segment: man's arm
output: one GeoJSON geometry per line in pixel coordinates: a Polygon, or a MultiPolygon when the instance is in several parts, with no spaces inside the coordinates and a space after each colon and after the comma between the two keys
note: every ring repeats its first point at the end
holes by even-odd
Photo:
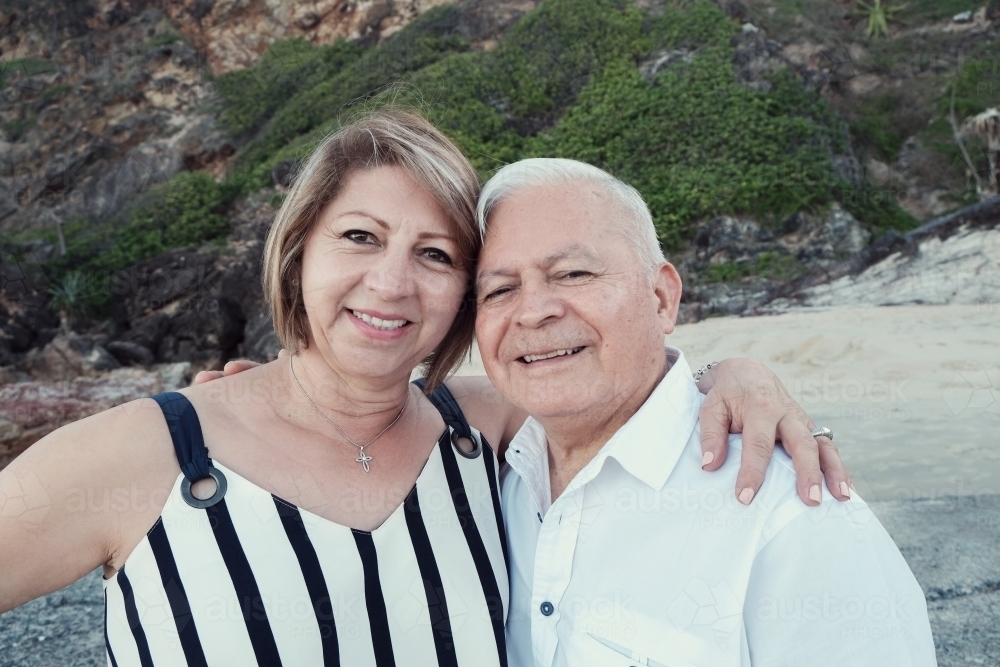
{"type": "MultiPolygon", "coordinates": [[[[754,559],[744,606],[744,623],[753,667],[801,665],[812,667],[933,667],[937,663],[923,592],[895,544],[866,504],[857,498],[842,504],[827,499],[820,508],[800,512],[777,531],[754,559]]],[[[770,516],[780,518],[787,505],[781,506],[770,516]]]]}

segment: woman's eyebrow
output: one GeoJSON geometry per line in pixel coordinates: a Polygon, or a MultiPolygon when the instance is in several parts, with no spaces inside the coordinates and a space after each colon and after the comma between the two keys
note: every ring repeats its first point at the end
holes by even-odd
{"type": "Polygon", "coordinates": [[[355,210],[343,212],[337,215],[335,219],[338,220],[342,218],[354,216],[367,218],[373,221],[386,230],[390,229],[389,223],[377,217],[363,211],[355,210]]]}

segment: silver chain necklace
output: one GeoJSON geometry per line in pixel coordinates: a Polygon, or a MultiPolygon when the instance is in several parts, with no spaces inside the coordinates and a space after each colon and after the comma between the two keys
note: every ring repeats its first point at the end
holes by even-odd
{"type": "Polygon", "coordinates": [[[296,375],[292,361],[294,355],[289,355],[289,364],[291,373],[296,383],[307,400],[317,413],[339,433],[343,438],[359,449],[359,457],[354,459],[361,464],[365,473],[371,472],[369,463],[373,460],[371,456],[365,453],[365,448],[371,445],[386,432],[399,420],[408,404],[409,396],[409,390],[400,411],[390,424],[386,427],[373,438],[365,444],[360,444],[356,442],[345,433],[317,407],[303,387],[296,375]]]}

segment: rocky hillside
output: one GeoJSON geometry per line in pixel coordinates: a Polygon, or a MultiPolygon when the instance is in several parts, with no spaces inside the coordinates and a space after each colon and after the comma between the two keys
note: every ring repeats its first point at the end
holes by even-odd
{"type": "Polygon", "coordinates": [[[685,277],[684,319],[834,303],[871,267],[888,258],[910,273],[926,268],[906,260],[930,249],[928,238],[994,247],[943,228],[994,235],[995,205],[941,218],[991,195],[988,146],[967,133],[960,148],[953,127],[1000,101],[1000,0],[913,0],[889,17],[886,34],[868,34],[868,18],[855,0],[322,0],[308,4],[279,0],[9,0],[0,10],[0,379],[4,408],[0,414],[0,463],[55,424],[132,395],[73,403],[77,382],[132,386],[138,396],[151,386],[174,386],[199,368],[216,367],[235,356],[269,359],[278,349],[260,299],[259,261],[263,237],[298,163],[314,140],[365,105],[390,98],[419,107],[463,148],[485,179],[498,164],[533,155],[560,155],[593,162],[637,186],[651,205],[661,239],[685,277]],[[938,218],[931,236],[913,229],[938,218]]]}

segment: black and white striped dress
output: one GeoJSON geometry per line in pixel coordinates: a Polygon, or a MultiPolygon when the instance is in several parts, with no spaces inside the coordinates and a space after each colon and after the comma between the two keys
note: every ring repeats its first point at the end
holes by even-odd
{"type": "Polygon", "coordinates": [[[404,503],[376,530],[368,532],[341,526],[282,500],[207,457],[195,409],[180,393],[154,396],[164,411],[182,469],[160,517],[114,577],[105,581],[107,661],[110,666],[326,666],[454,665],[507,665],[503,628],[509,600],[505,541],[497,488],[497,460],[486,442],[474,459],[453,445],[452,434],[481,436],[469,427],[449,392],[443,387],[431,397],[449,423],[404,503]],[[211,505],[201,508],[188,504],[187,483],[220,471],[225,479],[211,505]]]}

